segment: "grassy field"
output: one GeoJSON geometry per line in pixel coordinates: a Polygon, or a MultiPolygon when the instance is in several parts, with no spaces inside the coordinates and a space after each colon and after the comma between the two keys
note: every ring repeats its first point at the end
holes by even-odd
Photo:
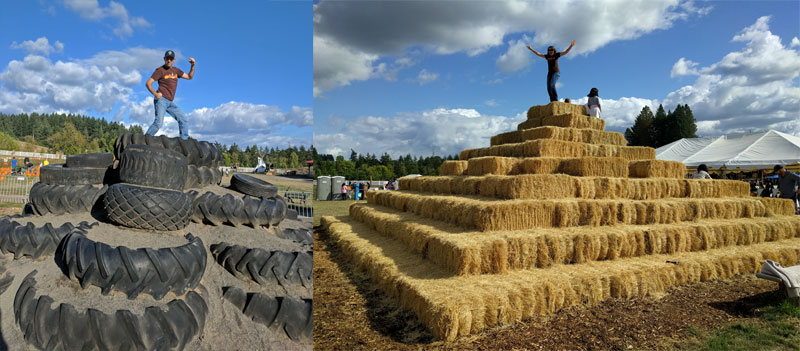
{"type": "Polygon", "coordinates": [[[675,350],[703,350],[712,351],[735,350],[800,350],[800,308],[785,300],[775,304],[762,307],[756,310],[756,316],[744,322],[736,323],[708,331],[695,328],[690,329],[687,333],[687,338],[682,340],[665,340],[665,348],[675,350]]]}
{"type": "Polygon", "coordinates": [[[320,223],[320,218],[323,216],[339,216],[348,215],[350,205],[357,202],[362,203],[367,202],[363,200],[358,201],[348,200],[343,200],[341,201],[314,201],[313,205],[314,209],[314,220],[313,225],[317,227],[320,223]]]}
{"type": "MultiPolygon", "coordinates": [[[[246,173],[246,174],[269,182],[277,186],[279,190],[298,191],[311,192],[313,187],[311,179],[276,176],[271,176],[260,174],[246,173]]],[[[230,181],[234,173],[231,173],[225,177],[224,173],[221,185],[226,186],[230,184],[230,181]]]]}

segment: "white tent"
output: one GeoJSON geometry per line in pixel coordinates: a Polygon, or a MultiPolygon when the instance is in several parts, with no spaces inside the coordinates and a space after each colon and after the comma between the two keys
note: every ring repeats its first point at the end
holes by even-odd
{"type": "Polygon", "coordinates": [[[740,168],[745,169],[771,169],[775,164],[786,165],[800,162],[800,138],[773,130],[764,132],[708,138],[684,138],[656,149],[656,158],[662,160],[670,160],[682,162],[691,168],[703,164],[713,168],[720,168],[724,166],[728,169],[740,168]]]}

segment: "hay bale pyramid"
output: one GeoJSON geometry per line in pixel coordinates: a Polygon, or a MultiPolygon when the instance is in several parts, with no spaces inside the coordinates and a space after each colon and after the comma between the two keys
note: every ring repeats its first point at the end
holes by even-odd
{"type": "Polygon", "coordinates": [[[517,130],[491,137],[491,147],[462,150],[459,161],[446,161],[440,169],[443,176],[400,179],[400,191],[370,191],[367,203],[352,204],[348,217],[322,217],[322,224],[350,261],[363,270],[389,295],[417,316],[439,339],[450,340],[495,326],[509,324],[537,315],[552,314],[565,307],[594,305],[611,298],[633,298],[658,294],[676,285],[755,273],[767,258],[791,266],[800,260],[800,216],[796,216],[790,200],[750,197],[748,184],[742,181],[685,179],[686,167],[680,162],[656,160],[654,148],[627,146],[622,134],[604,131],[605,120],[588,116],[581,105],[552,102],[547,105],[531,107],[517,130]]]}

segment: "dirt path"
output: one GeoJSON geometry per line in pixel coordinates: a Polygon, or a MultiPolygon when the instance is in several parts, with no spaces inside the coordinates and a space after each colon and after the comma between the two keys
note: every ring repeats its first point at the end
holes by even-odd
{"type": "Polygon", "coordinates": [[[555,349],[592,350],[669,349],[662,339],[667,338],[682,339],[689,327],[706,329],[755,316],[755,309],[780,298],[777,285],[748,275],[729,280],[717,280],[670,289],[662,296],[629,300],[613,299],[591,308],[569,308],[549,317],[540,317],[514,325],[490,329],[480,334],[459,339],[449,344],[435,340],[413,313],[400,309],[395,301],[388,297],[364,274],[344,259],[338,247],[327,238],[326,234],[315,231],[314,278],[314,350],[418,350],[441,349],[468,350],[551,350],[555,349]]]}

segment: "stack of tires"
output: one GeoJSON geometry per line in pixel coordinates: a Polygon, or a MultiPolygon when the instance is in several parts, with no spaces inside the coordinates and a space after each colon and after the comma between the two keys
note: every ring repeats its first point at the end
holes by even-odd
{"type": "Polygon", "coordinates": [[[126,147],[119,160],[118,169],[120,183],[109,186],[103,201],[105,211],[108,218],[119,225],[140,229],[167,231],[183,229],[189,222],[192,209],[192,199],[183,190],[187,177],[187,160],[184,155],[175,151],[155,146],[134,144],[126,147]]]}
{"type": "MultiPolygon", "coordinates": [[[[50,223],[38,226],[17,216],[0,218],[0,251],[20,259],[38,260],[37,266],[26,270],[14,297],[13,314],[25,341],[37,349],[58,350],[183,350],[203,332],[209,312],[210,295],[221,299],[219,303],[240,311],[234,313],[301,343],[310,341],[313,327],[312,299],[313,261],[311,249],[312,235],[310,228],[292,228],[292,224],[273,231],[279,238],[297,242],[298,251],[270,250],[220,242],[216,238],[209,247],[197,236],[186,234],[184,245],[156,249],[113,246],[89,238],[97,223],[64,224],[57,228],[50,223]],[[138,314],[126,309],[81,308],[67,302],[56,300],[59,296],[51,291],[49,296],[37,281],[37,267],[51,276],[63,274],[71,280],[74,289],[99,288],[102,296],[118,292],[143,304],[140,295],[148,295],[157,301],[138,314]],[[199,284],[206,273],[209,256],[213,257],[222,273],[239,279],[243,284],[199,284]],[[41,258],[52,256],[60,272],[56,274],[41,258]]],[[[222,173],[217,170],[222,156],[215,147],[207,142],[124,133],[116,141],[114,153],[68,156],[66,165],[42,166],[41,180],[31,189],[30,208],[36,215],[93,213],[96,218],[104,217],[113,224],[150,232],[178,231],[191,223],[237,227],[245,225],[257,228],[278,226],[288,217],[295,217],[273,185],[253,177],[239,174],[233,178],[230,189],[243,193],[242,197],[183,189],[219,185],[222,173]]],[[[14,277],[0,265],[0,294],[10,286],[14,277]]]]}
{"type": "Polygon", "coordinates": [[[113,156],[110,152],[67,156],[66,164],[50,165],[40,167],[40,181],[31,188],[29,198],[32,211],[39,215],[51,214],[58,215],[73,213],[90,212],[107,190],[107,185],[114,173],[112,166],[114,162],[113,156]]]}
{"type": "Polygon", "coordinates": [[[223,161],[221,152],[215,146],[206,141],[200,141],[190,138],[185,140],[178,137],[174,137],[145,135],[136,133],[124,133],[118,137],[115,143],[114,153],[117,158],[120,158],[125,149],[130,145],[135,144],[153,146],[170,150],[180,153],[186,157],[187,163],[187,169],[185,185],[184,189],[197,188],[201,188],[210,185],[218,185],[222,178],[222,172],[219,168],[223,161]]]}

